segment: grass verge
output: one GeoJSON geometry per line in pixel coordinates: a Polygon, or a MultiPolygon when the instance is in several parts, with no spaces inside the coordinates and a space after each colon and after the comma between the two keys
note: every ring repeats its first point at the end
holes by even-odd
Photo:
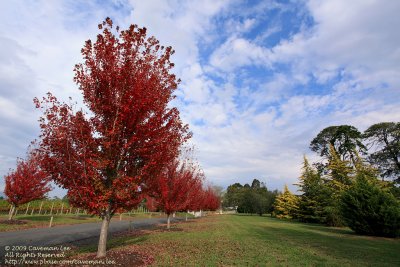
{"type": "MultiPolygon", "coordinates": [[[[124,255],[132,257],[132,254],[146,255],[146,264],[151,263],[155,266],[400,266],[400,240],[356,235],[350,230],[345,228],[336,228],[285,221],[267,217],[228,215],[216,215],[184,223],[175,224],[171,230],[167,231],[164,227],[122,235],[111,239],[108,243],[110,252],[114,253],[118,251],[119,259],[123,261],[124,255]]],[[[89,246],[78,249],[79,258],[96,251],[97,246],[89,246]]]]}

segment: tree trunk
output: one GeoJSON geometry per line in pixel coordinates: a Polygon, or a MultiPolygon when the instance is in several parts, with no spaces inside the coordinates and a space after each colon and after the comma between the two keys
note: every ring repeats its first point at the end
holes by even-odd
{"type": "Polygon", "coordinates": [[[50,215],[52,215],[52,213],[54,206],[54,202],[52,202],[51,210],[50,211],[50,215]]]}
{"type": "Polygon", "coordinates": [[[98,245],[97,258],[104,257],[106,256],[106,250],[107,238],[110,220],[111,218],[110,212],[110,208],[109,207],[106,211],[104,216],[103,217],[99,241],[98,245]]]}
{"type": "Polygon", "coordinates": [[[167,214],[167,229],[170,229],[170,214],[167,214]]]}
{"type": "Polygon", "coordinates": [[[42,200],[39,211],[39,216],[41,214],[42,206],[43,206],[43,202],[42,200]]]}
{"type": "Polygon", "coordinates": [[[27,215],[30,204],[30,202],[29,202],[26,209],[25,215],[27,215]]]}
{"type": "Polygon", "coordinates": [[[14,205],[13,204],[9,213],[9,217],[8,220],[12,220],[12,218],[13,218],[16,206],[14,205]]]}
{"type": "Polygon", "coordinates": [[[189,220],[188,219],[188,214],[186,213],[185,217],[185,221],[189,220]]]}

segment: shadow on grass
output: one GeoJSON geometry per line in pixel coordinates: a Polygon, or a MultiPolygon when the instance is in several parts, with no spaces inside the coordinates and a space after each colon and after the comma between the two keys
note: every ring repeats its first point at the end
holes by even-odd
{"type": "Polygon", "coordinates": [[[394,266],[400,266],[400,258],[397,253],[400,251],[400,240],[380,237],[374,237],[357,235],[351,230],[347,228],[329,227],[316,224],[308,224],[297,222],[284,221],[279,223],[278,219],[270,219],[263,223],[258,223],[253,226],[249,234],[253,233],[256,238],[268,242],[282,242],[286,245],[300,252],[311,256],[315,255],[321,258],[327,257],[334,258],[340,258],[345,264],[357,261],[357,265],[394,266]]]}

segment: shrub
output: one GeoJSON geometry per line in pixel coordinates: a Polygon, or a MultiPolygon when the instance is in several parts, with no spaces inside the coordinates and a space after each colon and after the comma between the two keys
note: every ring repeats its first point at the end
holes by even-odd
{"type": "Polygon", "coordinates": [[[395,237],[400,236],[400,204],[396,198],[388,191],[380,187],[377,181],[373,179],[369,179],[363,173],[356,176],[356,182],[347,190],[342,194],[340,208],[343,217],[350,228],[359,234],[372,235],[390,237],[395,237]]]}

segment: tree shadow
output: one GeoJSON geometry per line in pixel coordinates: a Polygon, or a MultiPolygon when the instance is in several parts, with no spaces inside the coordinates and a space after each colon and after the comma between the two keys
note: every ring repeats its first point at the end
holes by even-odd
{"type": "Polygon", "coordinates": [[[399,240],[389,238],[358,235],[349,228],[330,227],[316,224],[308,224],[297,222],[287,222],[283,224],[278,223],[255,225],[251,231],[260,239],[266,242],[271,242],[271,238],[287,244],[287,246],[299,251],[303,254],[312,257],[317,257],[321,259],[325,257],[336,258],[341,258],[345,262],[352,263],[356,262],[361,265],[365,264],[370,266],[373,262],[381,264],[400,266],[400,259],[396,256],[400,248],[400,244],[399,240]]]}

